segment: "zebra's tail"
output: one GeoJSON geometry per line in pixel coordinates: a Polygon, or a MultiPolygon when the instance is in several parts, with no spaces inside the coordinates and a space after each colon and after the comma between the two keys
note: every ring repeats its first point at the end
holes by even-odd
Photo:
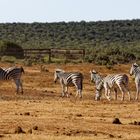
{"type": "Polygon", "coordinates": [[[22,66],[21,67],[21,73],[25,73],[25,72],[22,66]]]}
{"type": "Polygon", "coordinates": [[[124,75],[124,82],[123,80],[124,85],[128,86],[129,80],[128,76],[125,74],[124,75]]]}

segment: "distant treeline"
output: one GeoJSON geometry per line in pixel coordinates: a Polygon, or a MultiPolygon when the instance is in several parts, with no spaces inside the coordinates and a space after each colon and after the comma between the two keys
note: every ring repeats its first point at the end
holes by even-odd
{"type": "Polygon", "coordinates": [[[91,22],[87,22],[83,21],[79,22],[74,22],[42,23],[0,23],[0,40],[4,40],[9,41],[16,43],[24,48],[73,48],[71,49],[85,48],[87,53],[86,60],[90,62],[94,61],[100,64],[105,64],[110,63],[108,64],[121,63],[129,62],[132,60],[139,60],[140,58],[139,53],[140,55],[140,19],[136,20],[119,20],[91,22]]]}

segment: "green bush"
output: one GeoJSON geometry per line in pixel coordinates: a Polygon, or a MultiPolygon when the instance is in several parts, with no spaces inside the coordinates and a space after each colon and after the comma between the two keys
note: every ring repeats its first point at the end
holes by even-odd
{"type": "Polygon", "coordinates": [[[23,62],[25,66],[32,66],[33,62],[31,59],[25,59],[23,62]]]}
{"type": "Polygon", "coordinates": [[[13,56],[2,56],[1,59],[2,62],[7,62],[12,63],[16,62],[16,58],[13,56]]]}
{"type": "Polygon", "coordinates": [[[4,55],[9,56],[13,56],[17,58],[24,58],[24,49],[23,51],[22,47],[15,43],[7,41],[0,41],[0,52],[2,56],[6,56],[4,55]]]}

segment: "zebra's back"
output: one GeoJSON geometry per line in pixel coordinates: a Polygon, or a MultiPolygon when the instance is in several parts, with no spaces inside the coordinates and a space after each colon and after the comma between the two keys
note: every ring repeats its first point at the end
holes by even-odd
{"type": "Polygon", "coordinates": [[[83,78],[83,77],[82,73],[76,72],[66,72],[64,73],[63,74],[62,79],[64,84],[68,86],[74,86],[76,83],[79,84],[82,82],[83,78]]]}
{"type": "Polygon", "coordinates": [[[22,72],[24,72],[23,68],[21,67],[22,68],[14,67],[9,67],[11,68],[4,69],[0,68],[0,80],[11,80],[11,79],[15,80],[20,79],[22,72]]]}
{"type": "Polygon", "coordinates": [[[108,75],[104,78],[104,82],[107,83],[110,88],[114,86],[114,84],[118,84],[116,85],[120,84],[118,85],[123,84],[128,84],[129,79],[127,75],[125,74],[110,74],[108,75]]]}

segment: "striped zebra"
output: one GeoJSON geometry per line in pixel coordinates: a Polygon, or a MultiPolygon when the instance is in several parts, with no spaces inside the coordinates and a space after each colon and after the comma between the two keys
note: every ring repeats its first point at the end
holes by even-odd
{"type": "Polygon", "coordinates": [[[140,66],[139,68],[138,64],[134,63],[134,65],[133,63],[130,70],[130,74],[131,76],[134,75],[135,79],[136,91],[136,95],[135,99],[138,100],[139,96],[140,88],[140,66]]]}
{"type": "Polygon", "coordinates": [[[121,100],[124,100],[124,95],[126,90],[127,91],[129,98],[129,100],[131,100],[130,93],[128,87],[129,78],[128,77],[126,74],[110,74],[103,78],[94,70],[90,72],[91,74],[91,80],[95,82],[96,90],[95,100],[100,100],[101,94],[102,89],[104,88],[105,90],[105,94],[106,98],[110,101],[111,97],[110,99],[111,90],[113,87],[115,95],[115,99],[117,100],[117,89],[115,85],[117,85],[119,88],[122,94],[122,96],[121,100]]]}
{"type": "Polygon", "coordinates": [[[77,72],[65,72],[65,71],[60,69],[56,69],[54,75],[54,82],[56,83],[59,78],[60,82],[60,83],[62,87],[62,96],[63,98],[66,94],[68,98],[68,87],[71,86],[75,86],[77,90],[76,98],[78,94],[81,99],[82,97],[82,88],[83,84],[82,86],[83,79],[83,75],[81,73],[77,72]]]}
{"type": "Polygon", "coordinates": [[[21,88],[21,92],[23,95],[23,90],[21,78],[22,73],[24,73],[24,71],[23,67],[17,68],[19,67],[10,67],[6,69],[0,68],[0,81],[6,81],[13,80],[15,82],[16,86],[16,92],[18,95],[19,89],[20,88],[21,88]]]}

